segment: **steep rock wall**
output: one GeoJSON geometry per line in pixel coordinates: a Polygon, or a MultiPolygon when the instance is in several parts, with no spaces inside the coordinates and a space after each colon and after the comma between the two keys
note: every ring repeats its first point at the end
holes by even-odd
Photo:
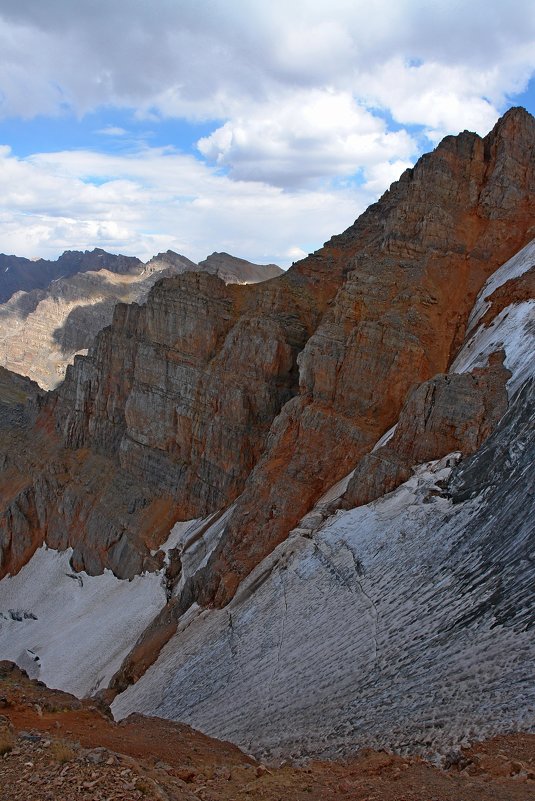
{"type": "MultiPolygon", "coordinates": [[[[231,598],[240,580],[280,541],[320,495],[328,479],[342,478],[396,420],[408,390],[446,368],[461,343],[475,298],[487,278],[529,239],[535,217],[535,120],[523,110],[511,110],[485,139],[468,133],[446,138],[433,153],[423,157],[389,192],[340,238],[354,248],[344,267],[348,276],[299,358],[301,394],[284,407],[274,423],[266,451],[250,477],[223,540],[196,591],[204,603],[224,604],[231,598]]],[[[308,267],[303,263],[294,270],[301,276],[308,267]]]]}
{"type": "Polygon", "coordinates": [[[393,434],[388,443],[363,457],[353,473],[344,496],[344,508],[351,508],[366,504],[381,497],[409,479],[414,465],[441,458],[454,451],[462,451],[466,456],[476,451],[492,432],[507,409],[508,401],[505,385],[511,373],[503,367],[504,353],[493,353],[486,368],[475,369],[472,373],[438,375],[420,385],[412,392],[404,405],[393,434]]]}

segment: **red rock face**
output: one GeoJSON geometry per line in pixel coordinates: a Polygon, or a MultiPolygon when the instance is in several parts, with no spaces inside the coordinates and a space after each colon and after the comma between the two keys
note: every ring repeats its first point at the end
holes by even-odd
{"type": "MultiPolygon", "coordinates": [[[[447,137],[432,154],[423,157],[389,192],[340,238],[352,250],[346,264],[347,277],[300,356],[300,396],[285,406],[273,426],[267,449],[248,481],[223,540],[204,578],[203,601],[224,604],[231,598],[240,580],[284,538],[326,487],[346,474],[396,420],[409,390],[437,373],[445,371],[462,340],[468,316],[478,291],[491,273],[523,245],[532,234],[535,205],[535,120],[521,110],[510,111],[484,140],[466,132],[457,137],[447,137]]],[[[307,265],[300,265],[296,270],[303,274],[307,265]]]]}
{"type": "Polygon", "coordinates": [[[535,264],[531,268],[520,276],[510,279],[500,286],[489,296],[484,299],[491,304],[479,322],[481,324],[488,327],[499,313],[509,305],[515,303],[520,303],[535,298],[535,264]]]}
{"type": "MultiPolygon", "coordinates": [[[[348,472],[396,420],[409,390],[446,369],[462,338],[475,296],[488,276],[532,237],[535,214],[535,120],[523,110],[511,110],[485,139],[468,133],[446,138],[434,153],[425,156],[345,232],[280,277],[255,286],[226,286],[214,276],[189,274],[158,283],[145,306],[118,306],[112,326],[101,333],[87,358],[78,358],[61,388],[52,395],[40,422],[43,429],[53,423],[60,437],[52,459],[46,445],[37,447],[32,467],[14,458],[14,476],[26,476],[25,491],[39,492],[39,515],[30,515],[31,542],[54,538],[61,521],[62,543],[78,547],[79,562],[94,572],[106,565],[123,572],[127,552],[130,572],[147,563],[149,547],[162,538],[167,520],[202,516],[240,498],[223,540],[193,592],[202,603],[225,604],[241,580],[285,536],[329,484],[348,472]],[[158,503],[165,512],[157,521],[158,503]]],[[[5,530],[3,537],[4,563],[16,568],[14,539],[14,494],[3,495],[5,530]]]]}
{"type": "Polygon", "coordinates": [[[503,365],[503,351],[492,355],[486,368],[475,369],[472,373],[438,375],[420,385],[411,393],[402,410],[393,435],[387,444],[362,458],[351,479],[343,499],[345,508],[356,507],[370,502],[393,490],[410,477],[413,466],[445,456],[453,451],[461,451],[465,456],[474,453],[494,429],[506,410],[508,404],[506,386],[510,373],[503,365]]]}
{"type": "Polygon", "coordinates": [[[184,517],[197,516],[226,504],[240,492],[244,481],[260,455],[271,422],[284,403],[297,391],[296,353],[308,334],[297,309],[284,320],[278,311],[286,299],[279,286],[249,294],[246,287],[230,287],[211,275],[189,274],[164,281],[156,287],[145,307],[119,306],[112,327],[103,332],[89,358],[78,360],[57,397],[54,415],[68,448],[90,447],[116,459],[124,471],[135,476],[143,475],[151,486],[174,496],[184,517]]]}

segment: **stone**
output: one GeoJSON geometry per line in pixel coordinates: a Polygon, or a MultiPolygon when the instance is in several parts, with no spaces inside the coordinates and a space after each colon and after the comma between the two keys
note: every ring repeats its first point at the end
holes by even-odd
{"type": "Polygon", "coordinates": [[[505,384],[511,374],[503,365],[504,351],[494,354],[486,368],[477,369],[470,373],[438,375],[418,387],[411,393],[402,410],[392,438],[382,447],[363,457],[349,482],[342,504],[345,509],[366,504],[395,489],[410,477],[413,466],[443,457],[452,452],[459,451],[466,455],[474,453],[492,432],[507,409],[508,402],[505,384]]]}
{"type": "MultiPolygon", "coordinates": [[[[144,303],[151,288],[158,280],[185,272],[200,271],[220,276],[227,283],[255,283],[282,273],[281,269],[273,265],[256,265],[226,254],[214,254],[198,265],[181,255],[169,250],[165,253],[160,253],[145,264],[136,259],[113,256],[102,251],[95,251],[83,260],[73,262],[81,270],[73,273],[66,267],[66,272],[47,286],[29,291],[20,290],[0,306],[0,363],[9,369],[29,377],[45,389],[52,389],[60,384],[64,377],[68,365],[72,364],[75,354],[86,353],[97,333],[112,322],[114,307],[119,303],[144,303]]],[[[6,274],[0,273],[0,286],[6,274]]],[[[62,256],[58,263],[66,261],[62,256]]]]}

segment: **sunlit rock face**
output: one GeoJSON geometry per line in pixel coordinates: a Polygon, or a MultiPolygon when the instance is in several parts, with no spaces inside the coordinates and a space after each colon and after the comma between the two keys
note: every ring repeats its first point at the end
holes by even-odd
{"type": "MultiPolygon", "coordinates": [[[[42,541],[61,552],[71,547],[72,581],[110,569],[123,580],[144,573],[152,620],[143,615],[116,653],[104,654],[88,678],[75,655],[70,662],[81,684],[107,690],[117,716],[142,711],[184,721],[259,754],[339,756],[363,745],[442,754],[465,739],[513,729],[535,730],[535,701],[532,677],[534,605],[532,544],[535,518],[533,474],[535,259],[535,120],[521,110],[511,110],[485,139],[466,133],[448,139],[404,176],[349,229],[285,274],[257,286],[229,285],[213,274],[186,273],[158,282],[143,305],[118,305],[112,325],[100,333],[87,356],[77,358],[61,388],[45,397],[35,385],[6,373],[0,376],[0,449],[1,457],[0,576],[39,563],[42,541]]],[[[87,618],[95,600],[88,592],[79,602],[87,618]]],[[[35,651],[17,627],[17,649],[35,651]]],[[[31,619],[5,619],[6,626],[32,626],[31,619]]],[[[124,597],[120,586],[106,574],[113,597],[124,597]]],[[[45,612],[51,621],[62,617],[52,601],[45,612]]]]}
{"type": "Polygon", "coordinates": [[[508,405],[506,383],[511,374],[503,365],[504,352],[492,354],[489,365],[464,374],[453,373],[436,376],[420,385],[411,393],[404,406],[392,437],[386,444],[363,457],[351,478],[344,499],[347,508],[363,505],[380,497],[393,490],[410,477],[414,465],[444,456],[453,451],[460,450],[466,455],[473,453],[486,439],[506,411],[508,405]]]}
{"type": "Polygon", "coordinates": [[[283,270],[275,264],[257,265],[224,252],[219,253],[215,252],[199,263],[199,268],[213,274],[219,275],[226,283],[255,283],[273,278],[282,274],[283,270]]]}

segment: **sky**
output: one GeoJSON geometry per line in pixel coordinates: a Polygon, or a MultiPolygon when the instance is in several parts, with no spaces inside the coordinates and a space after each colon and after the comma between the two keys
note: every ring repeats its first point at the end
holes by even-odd
{"type": "Polygon", "coordinates": [[[64,250],[101,248],[146,259],[169,248],[197,261],[215,250],[285,267],[345,228],[423,153],[433,148],[443,136],[466,129],[485,135],[509,106],[522,105],[535,114],[535,2],[529,0],[292,0],[15,0],[0,0],[0,252],[56,259],[64,250]]]}

